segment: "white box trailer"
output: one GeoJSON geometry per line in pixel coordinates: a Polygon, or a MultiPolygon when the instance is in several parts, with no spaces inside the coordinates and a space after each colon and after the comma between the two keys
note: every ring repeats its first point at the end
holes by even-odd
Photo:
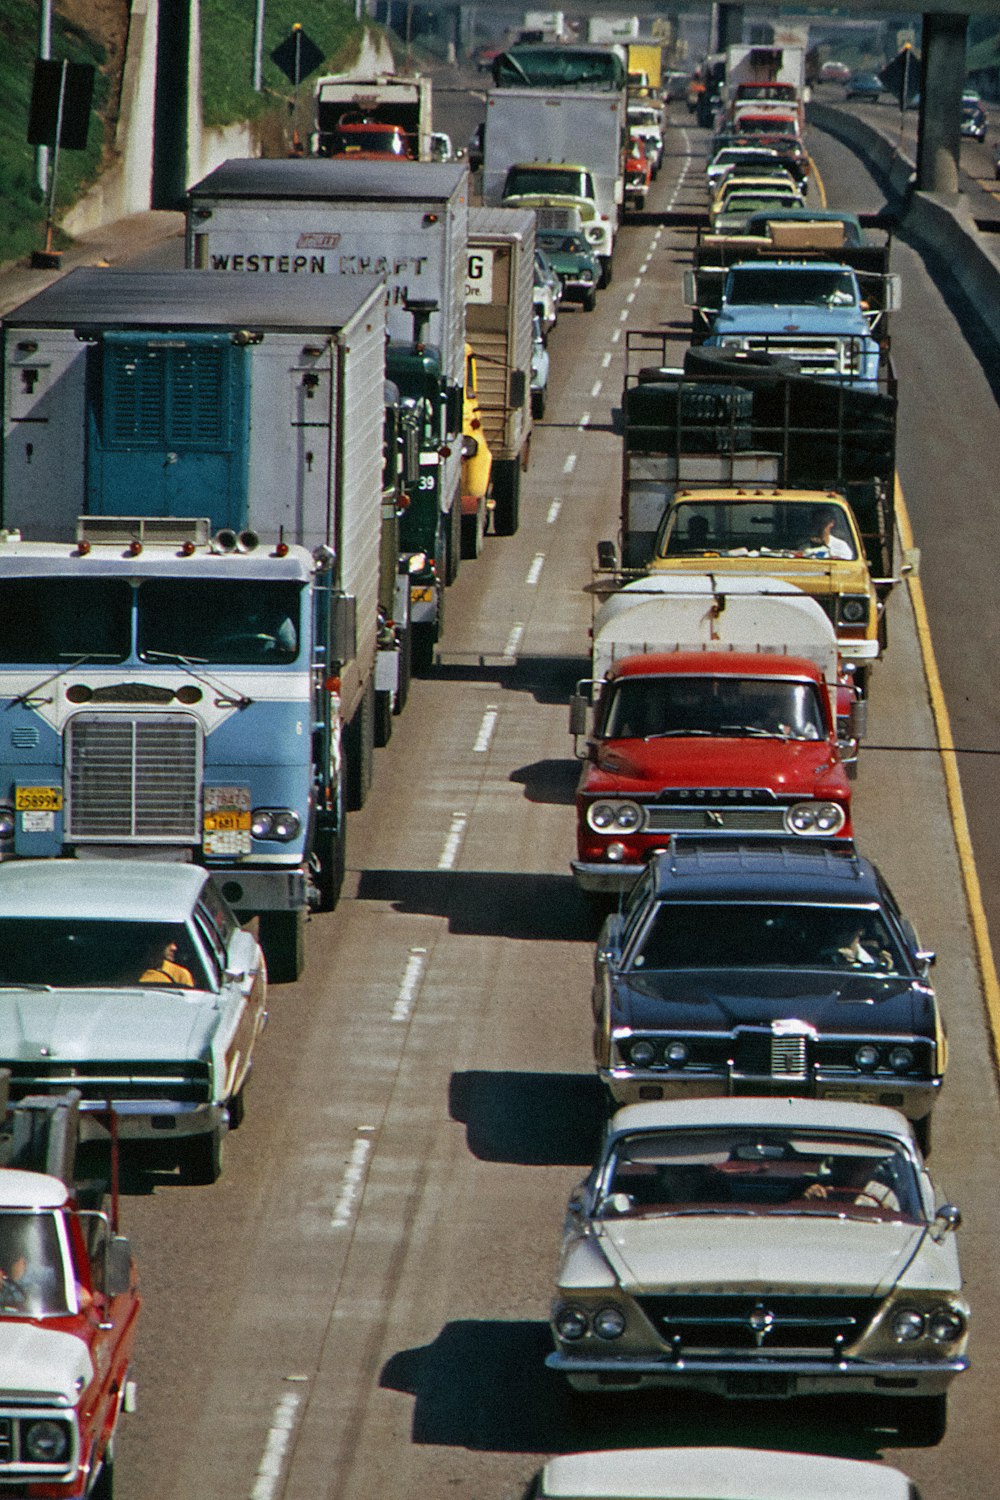
{"type": "Polygon", "coordinates": [[[415,159],[423,161],[433,160],[432,137],[432,80],[428,75],[394,74],[379,74],[365,78],[349,78],[338,75],[320,77],[315,83],[316,129],[313,155],[329,155],[329,141],[338,124],[346,115],[384,125],[398,125],[408,136],[415,159]]]}
{"type": "Polygon", "coordinates": [[[528,210],[475,207],[469,210],[466,298],[466,336],[476,356],[479,404],[486,438],[493,457],[493,493],[498,533],[507,535],[516,530],[521,471],[526,467],[532,427],[530,379],[534,277],[535,214],[528,210]]]}

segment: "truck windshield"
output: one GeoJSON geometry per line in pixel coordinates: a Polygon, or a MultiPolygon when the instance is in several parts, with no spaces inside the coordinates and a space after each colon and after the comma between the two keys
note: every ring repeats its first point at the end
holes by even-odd
{"type": "Polygon", "coordinates": [[[156,988],[209,989],[203,965],[184,924],[154,921],[103,920],[72,917],[8,917],[0,918],[0,988],[63,989],[91,988],[112,989],[140,987],[152,995],[156,988]]]}
{"type": "Polygon", "coordinates": [[[295,661],[299,655],[301,598],[300,585],[290,582],[206,579],[198,580],[147,579],[140,588],[137,650],[142,659],[154,661],[162,656],[178,657],[197,664],[286,666],[295,661]]]}
{"type": "Polygon", "coordinates": [[[589,173],[577,169],[557,167],[514,167],[509,170],[504,188],[504,197],[527,195],[564,195],[593,199],[594,195],[593,183],[589,173]]]}
{"type": "Polygon", "coordinates": [[[411,158],[411,154],[405,134],[400,130],[378,125],[364,126],[350,125],[330,133],[329,155],[343,155],[365,152],[403,159],[411,158]]]}
{"type": "Polygon", "coordinates": [[[680,969],[788,968],[795,969],[843,969],[883,974],[905,972],[898,946],[879,910],[870,907],[828,906],[731,901],[713,902],[661,902],[629,958],[629,967],[647,972],[680,969]]]}
{"type": "Polygon", "coordinates": [[[658,555],[662,557],[690,556],[710,554],[728,556],[782,555],[853,560],[857,558],[856,542],[842,508],[823,502],[779,502],[763,498],[751,501],[679,503],[668,511],[658,555]]]}
{"type": "Polygon", "coordinates": [[[50,577],[0,579],[0,663],[56,666],[82,659],[121,662],[129,656],[131,637],[131,588],[125,579],[50,577]]]}
{"type": "Polygon", "coordinates": [[[800,268],[761,269],[737,266],[729,275],[725,295],[727,303],[742,305],[806,305],[840,307],[855,306],[857,302],[855,281],[852,272],[844,270],[800,268]]]}
{"type": "Polygon", "coordinates": [[[69,1299],[67,1270],[54,1214],[47,1212],[14,1211],[0,1211],[0,1317],[30,1317],[64,1315],[73,1310],[69,1299]]]}
{"type": "Polygon", "coordinates": [[[549,47],[532,45],[527,47],[515,47],[497,58],[494,65],[494,78],[498,87],[581,88],[601,90],[622,90],[626,83],[626,69],[620,57],[612,51],[576,51],[569,47],[549,47]]]}
{"type": "Polygon", "coordinates": [[[827,737],[817,685],[813,683],[727,676],[677,676],[653,678],[623,678],[614,683],[600,732],[603,738],[638,738],[700,734],[735,737],[760,735],[796,739],[818,740],[827,737]]]}

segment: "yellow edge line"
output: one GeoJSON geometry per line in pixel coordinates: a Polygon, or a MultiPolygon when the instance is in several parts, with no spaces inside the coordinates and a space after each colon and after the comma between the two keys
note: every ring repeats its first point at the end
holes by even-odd
{"type": "MultiPolygon", "coordinates": [[[[920,579],[910,574],[908,584],[945,782],[949,808],[979,969],[992,1035],[995,1056],[1000,1063],[1000,984],[994,959],[965,807],[951,727],[933,647],[926,605],[920,579]]],[[[897,478],[895,490],[897,523],[903,549],[914,547],[913,533],[902,489],[897,478]]]]}
{"type": "Polygon", "coordinates": [[[813,178],[820,198],[821,209],[826,210],[828,205],[825,186],[817,165],[815,161],[810,155],[809,159],[812,171],[813,178]]]}

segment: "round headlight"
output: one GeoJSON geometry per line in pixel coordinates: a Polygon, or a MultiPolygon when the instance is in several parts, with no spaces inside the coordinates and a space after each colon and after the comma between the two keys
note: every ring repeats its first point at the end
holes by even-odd
{"type": "Polygon", "coordinates": [[[559,1337],[566,1341],[576,1341],[584,1337],[588,1330],[588,1319],[581,1309],[569,1306],[558,1308],[554,1316],[554,1325],[559,1337]]]}
{"type": "Polygon", "coordinates": [[[635,831],[641,827],[643,820],[643,813],[641,807],[633,802],[621,802],[616,809],[615,823],[619,831],[626,833],[635,831]]]}
{"type": "Polygon", "coordinates": [[[891,1321],[892,1331],[897,1341],[903,1343],[916,1341],[923,1336],[925,1329],[925,1320],[922,1314],[913,1309],[901,1309],[893,1314],[891,1321]]]}
{"type": "Polygon", "coordinates": [[[840,618],[845,624],[854,625],[860,625],[867,621],[869,608],[868,601],[866,597],[848,597],[842,599],[840,603],[840,618]]]}
{"type": "Polygon", "coordinates": [[[587,812],[587,822],[594,831],[601,832],[605,831],[613,826],[615,821],[615,807],[607,802],[599,802],[591,805],[587,812]]]}
{"type": "Polygon", "coordinates": [[[858,1068],[869,1070],[874,1069],[879,1061],[879,1053],[877,1048],[870,1044],[862,1044],[855,1052],[855,1062],[858,1068]]]}
{"type": "Polygon", "coordinates": [[[288,842],[294,839],[297,835],[301,826],[300,818],[294,810],[288,809],[281,809],[274,816],[272,837],[288,842]]]}
{"type": "Polygon", "coordinates": [[[13,810],[8,807],[0,807],[0,841],[9,841],[14,837],[15,829],[15,819],[13,810]]]}
{"type": "Polygon", "coordinates": [[[914,1059],[913,1052],[905,1046],[900,1046],[892,1049],[889,1054],[889,1063],[893,1070],[899,1073],[907,1072],[913,1065],[914,1059]]]}
{"type": "Polygon", "coordinates": [[[787,829],[791,832],[799,834],[813,831],[816,826],[816,805],[810,802],[796,804],[787,810],[784,820],[787,829]]]}
{"type": "Polygon", "coordinates": [[[69,1438],[67,1424],[44,1420],[39,1420],[26,1425],[23,1438],[24,1450],[29,1459],[41,1463],[56,1463],[65,1458],[69,1450],[69,1438]]]}
{"type": "Polygon", "coordinates": [[[827,834],[835,834],[843,827],[845,820],[845,813],[839,804],[831,802],[822,802],[815,805],[815,824],[817,831],[827,834]]]}
{"type": "Polygon", "coordinates": [[[961,1338],[965,1331],[965,1319],[962,1314],[949,1307],[942,1307],[935,1310],[927,1323],[927,1333],[932,1340],[938,1343],[951,1343],[961,1338]]]}
{"type": "Polygon", "coordinates": [[[689,1057],[689,1047],[683,1042],[676,1041],[669,1044],[666,1050],[666,1060],[672,1067],[684,1067],[689,1057]]]}
{"type": "Polygon", "coordinates": [[[647,1040],[639,1040],[632,1045],[629,1051],[630,1062],[634,1065],[640,1067],[648,1067],[653,1063],[655,1056],[655,1050],[653,1044],[647,1040]]]}
{"type": "Polygon", "coordinates": [[[251,825],[251,834],[254,839],[262,840],[271,838],[273,834],[273,816],[268,810],[257,810],[252,814],[251,825]]]}
{"type": "Polygon", "coordinates": [[[625,1330],[626,1323],[625,1316],[618,1307],[606,1307],[599,1310],[595,1315],[593,1321],[593,1328],[596,1335],[604,1340],[612,1340],[621,1337],[625,1330]]]}

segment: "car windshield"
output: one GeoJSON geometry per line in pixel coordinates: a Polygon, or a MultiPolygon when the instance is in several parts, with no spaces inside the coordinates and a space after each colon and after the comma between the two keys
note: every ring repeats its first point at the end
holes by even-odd
{"type": "Polygon", "coordinates": [[[754,305],[777,306],[788,305],[842,307],[856,305],[855,280],[850,271],[803,268],[756,268],[741,266],[733,269],[729,274],[724,295],[725,301],[732,305],[754,305]]]}
{"type": "Polygon", "coordinates": [[[0,917],[0,988],[46,990],[50,988],[140,988],[150,994],[156,987],[209,989],[204,968],[184,925],[152,921],[128,921],[119,916],[109,920],[62,917],[0,917]]]}
{"type": "Polygon", "coordinates": [[[877,1135],[735,1126],[701,1130],[648,1131],[625,1136],[616,1141],[601,1174],[595,1216],[607,1219],[633,1216],[689,1213],[817,1215],[920,1224],[926,1222],[915,1165],[899,1143],[877,1135]]]}
{"type": "Polygon", "coordinates": [[[779,969],[852,971],[884,975],[906,973],[901,951],[881,912],[873,907],[741,901],[660,902],[628,955],[627,969],[646,973],[701,969],[779,969]]]}
{"type": "Polygon", "coordinates": [[[761,192],[735,191],[726,198],[722,212],[717,215],[717,225],[740,219],[744,220],[751,214],[772,207],[791,208],[802,202],[796,193],[765,191],[761,192]]]}
{"type": "Polygon", "coordinates": [[[44,1211],[5,1210],[0,1213],[0,1317],[31,1317],[64,1315],[75,1310],[75,1298],[71,1291],[73,1280],[66,1263],[55,1214],[44,1211]]]}
{"type": "Polygon", "coordinates": [[[776,555],[853,560],[857,558],[856,544],[844,511],[838,506],[816,502],[772,502],[763,498],[753,501],[678,503],[668,512],[658,555],[662,557],[711,554],[722,555],[776,555]]]}
{"type": "Polygon", "coordinates": [[[733,675],[703,676],[672,675],[656,678],[622,678],[613,683],[597,732],[601,738],[648,738],[694,734],[724,736],[755,736],[813,740],[826,738],[818,687],[814,683],[739,677],[733,675]]]}
{"type": "Polygon", "coordinates": [[[575,234],[562,234],[545,232],[538,236],[542,249],[548,254],[556,253],[581,254],[589,254],[589,248],[582,236],[575,234]]]}
{"type": "Polygon", "coordinates": [[[141,585],[138,628],[138,651],[141,659],[180,658],[197,664],[284,666],[295,661],[299,653],[300,586],[294,583],[255,580],[249,588],[244,580],[148,579],[141,585]]]}

